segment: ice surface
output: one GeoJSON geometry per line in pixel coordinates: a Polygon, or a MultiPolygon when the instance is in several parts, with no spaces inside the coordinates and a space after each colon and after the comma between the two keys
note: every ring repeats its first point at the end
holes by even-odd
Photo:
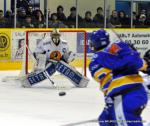
{"type": "MultiPolygon", "coordinates": [[[[99,89],[99,85],[95,81],[91,79],[89,86],[86,88],[76,88],[69,82],[59,76],[57,80],[54,80],[57,85],[62,85],[61,88],[55,89],[52,88],[48,80],[31,88],[22,88],[20,84],[16,81],[0,82],[0,126],[61,126],[69,124],[81,124],[77,126],[97,126],[99,125],[91,120],[96,120],[102,110],[104,105],[103,96],[99,89]],[[58,95],[59,91],[65,91],[66,95],[61,97],[58,95]]],[[[143,113],[143,119],[146,123],[150,122],[150,116],[149,118],[150,108],[150,103],[143,113]]],[[[0,73],[1,79],[6,76],[18,75],[18,71],[1,71],[0,73]]],[[[89,77],[89,72],[88,75],[89,77]]],[[[55,79],[57,78],[52,78],[55,79]]]]}

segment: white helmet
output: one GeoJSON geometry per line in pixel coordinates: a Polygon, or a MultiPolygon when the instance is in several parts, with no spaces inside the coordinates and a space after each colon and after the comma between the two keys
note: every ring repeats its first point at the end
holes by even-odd
{"type": "Polygon", "coordinates": [[[60,41],[60,37],[61,35],[58,29],[53,29],[52,33],[51,31],[51,36],[52,40],[55,45],[59,45],[60,41]]]}
{"type": "Polygon", "coordinates": [[[58,29],[53,29],[53,31],[51,33],[51,37],[56,35],[61,36],[61,35],[58,29]]]}

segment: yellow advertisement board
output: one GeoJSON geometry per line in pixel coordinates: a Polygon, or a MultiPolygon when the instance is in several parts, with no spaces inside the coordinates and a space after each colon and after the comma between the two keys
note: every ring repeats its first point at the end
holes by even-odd
{"type": "Polygon", "coordinates": [[[10,29],[0,29],[0,60],[10,60],[11,58],[11,41],[10,43],[11,37],[11,33],[10,29]]]}
{"type": "MultiPolygon", "coordinates": [[[[28,55],[30,60],[32,56],[30,55],[34,50],[37,44],[42,38],[50,36],[49,33],[48,33],[44,31],[49,31],[53,29],[0,29],[0,70],[16,70],[21,69],[22,65],[22,63],[25,59],[23,53],[25,53],[24,47],[25,45],[21,43],[24,43],[29,39],[29,43],[28,47],[29,47],[31,51],[28,55]],[[28,34],[28,39],[27,38],[27,33],[29,33],[30,31],[30,34],[28,34]]],[[[146,50],[150,49],[150,29],[105,29],[109,32],[110,36],[110,41],[113,42],[117,41],[120,38],[124,41],[128,43],[134,44],[135,48],[140,52],[141,56],[143,56],[146,50]]],[[[65,32],[68,34],[63,34],[63,32],[61,37],[65,37],[63,38],[68,41],[69,45],[70,43],[69,49],[76,53],[77,52],[78,54],[78,47],[84,46],[83,45],[83,36],[80,34],[76,34],[69,32],[65,32]]],[[[90,35],[93,30],[98,30],[96,29],[65,29],[67,31],[78,30],[82,30],[86,31],[86,36],[87,44],[89,44],[90,40],[90,35]]],[[[89,51],[87,51],[89,57],[87,58],[87,62],[89,62],[89,60],[90,56],[91,56],[89,51]]],[[[79,64],[80,60],[82,63],[82,60],[78,59],[76,63],[79,64]]],[[[89,49],[89,45],[85,48],[89,49]]],[[[63,29],[61,29],[61,30],[65,30],[63,29]]]]}

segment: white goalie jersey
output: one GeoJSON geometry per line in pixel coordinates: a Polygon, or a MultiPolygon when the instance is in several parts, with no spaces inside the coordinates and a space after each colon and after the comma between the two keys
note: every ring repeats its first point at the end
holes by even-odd
{"type": "Polygon", "coordinates": [[[46,61],[50,60],[50,59],[58,61],[63,60],[68,63],[72,61],[73,59],[74,61],[75,55],[76,54],[71,51],[69,51],[69,47],[66,41],[61,39],[60,40],[59,45],[55,45],[52,40],[51,38],[46,38],[42,40],[41,40],[37,46],[37,47],[34,52],[36,54],[44,54],[46,57],[46,61]]]}

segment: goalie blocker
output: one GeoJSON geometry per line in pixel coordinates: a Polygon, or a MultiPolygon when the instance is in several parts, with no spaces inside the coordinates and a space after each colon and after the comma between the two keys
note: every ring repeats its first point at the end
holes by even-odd
{"type": "Polygon", "coordinates": [[[39,71],[32,73],[28,74],[26,77],[22,78],[21,82],[24,88],[25,87],[31,87],[31,86],[36,84],[46,79],[51,76],[57,71],[67,78],[77,87],[78,87],[82,88],[87,87],[89,80],[89,79],[81,74],[76,70],[63,61],[59,61],[54,63],[51,62],[49,63],[44,71],[39,71]]]}

